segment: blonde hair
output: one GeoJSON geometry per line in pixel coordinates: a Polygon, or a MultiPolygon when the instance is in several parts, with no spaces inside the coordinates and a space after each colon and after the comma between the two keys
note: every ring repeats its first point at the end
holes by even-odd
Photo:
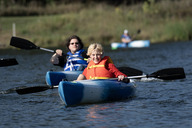
{"type": "Polygon", "coordinates": [[[100,54],[103,54],[103,49],[102,45],[97,43],[92,43],[94,44],[90,44],[88,48],[87,55],[90,56],[95,49],[97,51],[100,52],[100,54]]]}

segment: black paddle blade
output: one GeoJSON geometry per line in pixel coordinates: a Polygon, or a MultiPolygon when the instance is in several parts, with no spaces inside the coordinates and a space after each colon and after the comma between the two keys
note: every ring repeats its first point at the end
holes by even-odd
{"type": "Polygon", "coordinates": [[[34,44],[28,40],[17,37],[12,37],[10,43],[11,46],[15,46],[15,47],[28,50],[33,49],[39,49],[39,47],[38,47],[34,44]]]}
{"type": "Polygon", "coordinates": [[[34,93],[44,91],[50,89],[50,87],[48,86],[32,86],[34,87],[29,87],[18,89],[16,89],[16,92],[21,95],[24,94],[34,93]]]}
{"type": "Polygon", "coordinates": [[[139,28],[137,31],[137,33],[138,35],[141,31],[139,28]]]}
{"type": "Polygon", "coordinates": [[[16,59],[14,58],[7,59],[1,58],[0,61],[0,67],[8,66],[17,65],[18,63],[16,59]]]}
{"type": "Polygon", "coordinates": [[[154,77],[159,79],[168,80],[182,79],[186,78],[185,73],[183,68],[166,68],[168,69],[163,69],[155,72],[150,75],[147,76],[150,77],[154,77]]]}
{"type": "Polygon", "coordinates": [[[129,67],[119,67],[118,70],[123,73],[127,75],[128,76],[136,76],[143,75],[143,72],[137,69],[136,69],[129,67]]]}

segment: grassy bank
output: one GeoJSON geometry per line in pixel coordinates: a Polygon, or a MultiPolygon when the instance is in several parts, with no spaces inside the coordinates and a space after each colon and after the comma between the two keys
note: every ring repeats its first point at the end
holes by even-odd
{"type": "MultiPolygon", "coordinates": [[[[9,42],[12,35],[12,24],[15,23],[16,25],[16,36],[28,39],[32,41],[37,45],[43,47],[59,47],[63,45],[67,37],[71,35],[76,34],[80,36],[87,46],[91,43],[96,42],[100,42],[107,45],[114,41],[120,42],[120,37],[124,29],[128,29],[131,35],[136,35],[136,32],[139,28],[142,32],[136,36],[135,39],[145,39],[149,40],[153,43],[161,42],[174,41],[181,41],[192,40],[192,20],[191,15],[192,13],[190,9],[192,4],[191,0],[170,2],[171,1],[163,1],[159,3],[153,3],[153,0],[151,0],[150,4],[146,3],[132,6],[123,6],[115,7],[103,4],[97,4],[91,5],[87,8],[83,8],[83,5],[78,5],[78,11],[69,11],[66,13],[54,15],[37,16],[25,17],[0,17],[0,47],[9,47],[9,42]]],[[[65,5],[59,5],[64,7],[65,5]]],[[[66,5],[71,7],[71,5],[66,5]]]]}

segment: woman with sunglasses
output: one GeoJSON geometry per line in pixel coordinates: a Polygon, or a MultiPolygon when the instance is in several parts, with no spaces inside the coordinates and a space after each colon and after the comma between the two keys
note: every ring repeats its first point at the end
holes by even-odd
{"type": "Polygon", "coordinates": [[[52,56],[50,62],[57,66],[59,66],[64,67],[64,71],[80,71],[84,70],[85,67],[87,67],[87,63],[88,64],[86,60],[84,60],[84,58],[88,58],[87,54],[86,56],[86,51],[82,48],[84,47],[83,43],[79,37],[75,35],[74,35],[70,37],[69,37],[67,41],[66,45],[69,51],[66,56],[61,49],[57,49],[55,54],[52,56]]]}

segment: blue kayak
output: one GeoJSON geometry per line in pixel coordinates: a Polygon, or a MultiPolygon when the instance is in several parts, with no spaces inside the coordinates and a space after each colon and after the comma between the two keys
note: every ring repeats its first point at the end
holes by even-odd
{"type": "Polygon", "coordinates": [[[76,80],[79,75],[80,74],[84,71],[49,71],[47,72],[45,77],[47,85],[51,86],[58,85],[59,85],[59,82],[63,80],[67,81],[71,81],[76,80]]]}
{"type": "Polygon", "coordinates": [[[65,106],[73,106],[83,104],[97,103],[104,102],[116,101],[120,100],[124,100],[132,97],[135,95],[136,87],[135,83],[133,82],[128,83],[120,82],[116,80],[109,79],[105,79],[103,80],[91,80],[71,81],[61,81],[59,84],[58,90],[61,100],[64,102],[65,106]]]}
{"type": "Polygon", "coordinates": [[[136,40],[132,41],[129,43],[128,44],[124,43],[115,42],[111,43],[111,49],[114,50],[118,49],[119,48],[143,48],[151,46],[150,45],[150,41],[148,40],[136,40]]]}

